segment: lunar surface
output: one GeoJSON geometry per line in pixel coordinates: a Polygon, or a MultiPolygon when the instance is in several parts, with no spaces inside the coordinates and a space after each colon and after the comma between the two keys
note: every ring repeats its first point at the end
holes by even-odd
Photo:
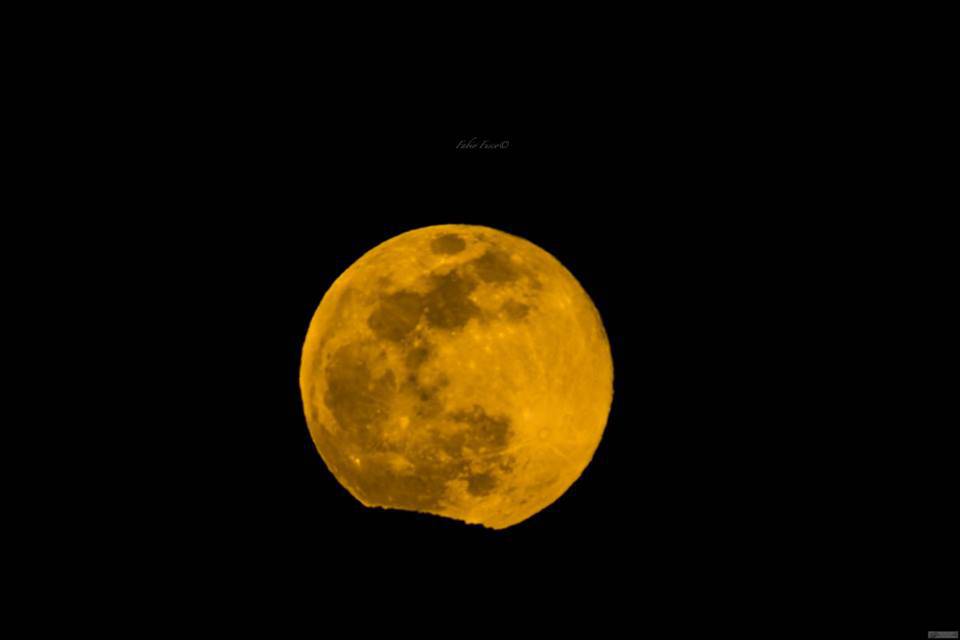
{"type": "Polygon", "coordinates": [[[314,314],[303,347],[300,384],[306,419],[316,448],[337,480],[364,505],[424,512],[499,529],[524,521],[557,500],[582,473],[601,440],[612,400],[613,368],[608,341],[597,309],[577,281],[553,256],[526,240],[483,226],[443,225],[417,229],[392,238],[363,255],[332,284],[314,314]]]}

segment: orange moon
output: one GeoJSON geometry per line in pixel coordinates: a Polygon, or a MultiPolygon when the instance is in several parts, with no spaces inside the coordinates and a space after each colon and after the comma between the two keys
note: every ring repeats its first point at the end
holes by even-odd
{"type": "Polygon", "coordinates": [[[485,226],[441,225],[412,230],[381,243],[357,260],[330,286],[313,315],[302,350],[300,386],[308,427],[319,454],[338,481],[365,506],[423,512],[499,529],[522,522],[552,504],[576,481],[591,460],[603,434],[613,397],[613,366],[609,344],[599,313],[574,276],[553,256],[526,240],[485,226]]]}

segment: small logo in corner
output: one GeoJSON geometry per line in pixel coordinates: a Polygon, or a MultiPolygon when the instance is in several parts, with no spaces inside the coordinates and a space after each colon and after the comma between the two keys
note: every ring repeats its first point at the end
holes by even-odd
{"type": "Polygon", "coordinates": [[[958,631],[928,631],[928,638],[950,638],[957,639],[960,634],[958,634],[958,631]]]}

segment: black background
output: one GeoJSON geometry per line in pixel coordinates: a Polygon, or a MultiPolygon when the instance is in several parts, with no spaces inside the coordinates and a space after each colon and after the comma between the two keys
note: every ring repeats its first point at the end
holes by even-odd
{"type": "MultiPolygon", "coordinates": [[[[921,637],[956,591],[951,552],[955,421],[950,421],[950,306],[956,260],[942,205],[931,189],[945,178],[941,83],[884,57],[869,67],[814,60],[797,49],[766,57],[769,45],[693,49],[669,38],[639,45],[637,66],[622,57],[625,38],[613,35],[595,60],[557,49],[534,50],[523,65],[504,58],[440,66],[441,50],[396,59],[387,51],[366,65],[353,49],[310,48],[311,39],[273,37],[262,47],[219,49],[176,62],[160,54],[132,62],[114,99],[95,106],[100,128],[78,114],[67,128],[68,151],[56,161],[93,170],[61,188],[75,202],[120,216],[67,221],[57,228],[72,243],[80,230],[100,242],[74,244],[90,273],[61,272],[91,349],[78,363],[103,363],[107,342],[123,352],[102,387],[121,423],[119,437],[98,438],[99,453],[122,470],[86,469],[100,481],[93,494],[112,498],[100,511],[80,499],[72,522],[105,518],[109,531],[90,525],[88,537],[122,558],[119,587],[150,606],[197,614],[205,629],[236,626],[278,634],[279,626],[313,618],[317,632],[502,632],[520,623],[535,633],[567,632],[586,622],[591,633],[755,635],[804,629],[821,636],[921,637]],[[425,515],[363,508],[330,475],[309,439],[298,388],[300,350],[311,316],[331,282],[364,252],[404,230],[444,222],[488,225],[526,238],[553,254],[578,278],[601,312],[614,354],[615,394],[607,430],[591,465],[560,501],[522,524],[497,532],[425,515]],[[457,149],[472,139],[510,142],[507,150],[457,149]],[[913,118],[896,97],[925,105],[913,118]],[[112,313],[94,313],[101,296],[112,313]]],[[[81,105],[97,93],[87,79],[64,98],[81,105]]],[[[88,445],[92,431],[69,432],[88,445]]]]}
{"type": "MultiPolygon", "coordinates": [[[[935,606],[948,578],[941,572],[949,538],[950,472],[948,426],[923,399],[945,383],[915,359],[937,345],[913,323],[935,330],[947,312],[936,278],[948,268],[933,231],[908,225],[896,216],[851,212],[849,202],[818,176],[827,162],[814,151],[758,156],[748,135],[743,147],[689,134],[678,143],[683,118],[661,120],[642,143],[561,121],[450,124],[410,132],[389,122],[359,135],[334,132],[316,165],[314,145],[285,141],[254,148],[212,175],[229,194],[215,224],[197,225],[181,280],[192,284],[176,291],[184,336],[176,370],[188,369],[190,400],[178,416],[178,459],[192,459],[189,474],[165,476],[176,493],[173,556],[188,578],[199,565],[225,603],[346,615],[349,625],[467,621],[491,632],[510,615],[548,626],[586,619],[594,626],[632,624],[663,631],[689,620],[713,629],[773,624],[803,612],[794,625],[889,633],[935,606]],[[332,281],[367,249],[407,229],[438,223],[478,223],[523,236],[561,259],[590,293],[604,320],[615,360],[615,396],[608,427],[591,466],[561,499],[537,516],[502,532],[419,514],[364,508],[337,483],[312,447],[297,388],[300,351],[312,313],[332,281]],[[457,142],[473,138],[510,142],[508,150],[457,150],[457,142]],[[891,607],[889,617],[876,617],[876,607],[891,607]]],[[[873,179],[847,170],[845,180],[873,179]]]]}

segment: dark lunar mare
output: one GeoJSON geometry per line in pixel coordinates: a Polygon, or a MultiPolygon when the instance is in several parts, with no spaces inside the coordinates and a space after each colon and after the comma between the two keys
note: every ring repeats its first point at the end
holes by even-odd
{"type": "MultiPolygon", "coordinates": [[[[511,472],[515,459],[505,453],[512,436],[512,424],[507,416],[491,415],[478,403],[467,409],[448,411],[440,399],[443,380],[433,387],[420,383],[418,373],[431,357],[433,346],[424,336],[421,325],[440,331],[457,331],[482,312],[469,297],[481,281],[496,285],[515,281],[521,274],[507,253],[492,247],[481,256],[447,273],[426,275],[426,294],[404,289],[380,296],[366,323],[377,338],[401,346],[406,374],[401,376],[377,366],[377,360],[386,357],[382,348],[372,341],[347,344],[333,352],[326,367],[327,390],[323,400],[352,446],[362,454],[360,466],[346,459],[343,444],[333,441],[322,427],[318,440],[333,468],[369,503],[423,511],[439,511],[449,482],[463,479],[471,496],[485,496],[496,490],[498,474],[511,472]],[[415,407],[410,428],[429,435],[417,444],[388,444],[381,433],[398,393],[413,398],[415,407]],[[389,464],[389,453],[400,454],[415,467],[411,469],[397,469],[389,464]],[[458,423],[464,428],[451,431],[436,428],[444,421],[458,423]]],[[[465,242],[454,233],[435,238],[430,247],[436,253],[454,254],[465,249],[465,242]]],[[[519,322],[529,314],[530,306],[511,299],[501,307],[502,318],[519,322]]],[[[319,415],[315,407],[311,416],[319,426],[319,415]]]]}
{"type": "Polygon", "coordinates": [[[401,341],[415,329],[419,322],[424,309],[424,302],[421,296],[414,292],[401,290],[395,293],[382,296],[375,310],[368,318],[368,325],[375,335],[382,339],[397,342],[401,341]]]}
{"type": "Polygon", "coordinates": [[[470,293],[477,287],[476,283],[473,279],[455,270],[449,273],[438,276],[432,276],[433,287],[425,297],[425,317],[430,326],[443,330],[452,330],[464,327],[470,319],[480,315],[480,309],[469,297],[470,293]]]}
{"type": "MultiPolygon", "coordinates": [[[[344,459],[343,443],[335,442],[323,433],[320,441],[336,473],[341,474],[370,503],[423,511],[439,511],[449,483],[454,480],[465,480],[469,494],[477,496],[489,495],[497,486],[495,471],[505,472],[512,468],[512,460],[503,454],[510,440],[511,426],[509,417],[489,414],[480,404],[464,410],[446,411],[439,398],[439,388],[422,385],[416,379],[415,370],[398,386],[393,370],[377,376],[373,374],[374,364],[368,359],[380,357],[375,344],[347,344],[335,352],[326,371],[328,390],[323,399],[348,440],[360,453],[361,464],[357,466],[344,459]],[[412,394],[417,408],[410,428],[429,435],[418,444],[387,444],[381,433],[389,414],[389,404],[396,394],[412,394]],[[398,453],[414,465],[413,469],[395,469],[389,463],[388,453],[398,453]],[[466,428],[450,431],[437,428],[439,421],[460,423],[466,428]],[[470,460],[480,460],[483,465],[471,469],[470,460]]],[[[407,360],[417,366],[422,366],[423,351],[413,346],[407,353],[407,360]]],[[[312,417],[319,425],[319,415],[314,408],[312,417]]]]}
{"type": "Polygon", "coordinates": [[[520,275],[520,271],[514,266],[508,254],[498,249],[490,248],[483,255],[467,264],[472,265],[478,276],[484,281],[490,283],[505,283],[515,281],[520,275]]]}
{"type": "Polygon", "coordinates": [[[529,305],[511,299],[505,302],[502,307],[503,312],[509,320],[516,321],[521,320],[527,316],[530,310],[529,305]]]}
{"type": "Polygon", "coordinates": [[[389,416],[389,403],[397,387],[393,370],[388,370],[378,377],[374,377],[370,365],[372,358],[384,358],[385,354],[372,343],[351,343],[341,347],[334,352],[326,369],[327,390],[324,397],[324,402],[341,427],[366,448],[377,447],[377,427],[389,416]]]}
{"type": "Polygon", "coordinates": [[[464,250],[466,246],[466,242],[458,235],[454,234],[443,234],[431,241],[431,251],[436,254],[445,254],[450,255],[458,253],[464,250]]]}

